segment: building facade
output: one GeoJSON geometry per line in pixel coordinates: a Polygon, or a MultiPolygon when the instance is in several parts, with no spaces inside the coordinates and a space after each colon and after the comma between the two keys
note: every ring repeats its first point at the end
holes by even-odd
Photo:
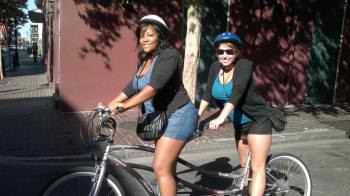
{"type": "MultiPolygon", "coordinates": [[[[348,45],[344,42],[340,45],[341,30],[344,25],[341,22],[347,12],[343,12],[345,4],[343,0],[339,0],[335,3],[320,1],[314,1],[310,5],[304,2],[302,6],[286,1],[273,2],[269,1],[226,1],[203,1],[202,31],[200,61],[198,73],[198,99],[202,94],[210,65],[215,59],[212,42],[216,34],[227,30],[235,32],[240,35],[244,43],[243,55],[254,61],[254,79],[258,86],[258,90],[270,103],[283,106],[299,104],[314,104],[321,103],[330,104],[334,102],[334,90],[341,92],[349,88],[349,81],[342,79],[344,70],[348,72],[347,59],[342,56],[348,52],[348,45]],[[342,81],[336,90],[335,86],[338,82],[342,81]],[[341,45],[344,51],[338,51],[341,45]],[[337,79],[336,72],[341,73],[337,79]]],[[[62,111],[82,111],[91,110],[100,102],[107,103],[128,83],[136,69],[137,59],[136,37],[134,33],[139,19],[146,14],[158,14],[166,20],[171,30],[172,37],[171,42],[182,51],[182,43],[185,39],[187,10],[188,1],[173,0],[168,2],[143,0],[137,1],[90,1],[36,0],[36,4],[44,13],[43,43],[45,62],[49,79],[56,87],[56,99],[62,111]]],[[[348,95],[341,93],[337,99],[342,102],[350,101],[348,95]]],[[[350,33],[346,29],[345,38],[350,33]]]]}
{"type": "Polygon", "coordinates": [[[30,26],[30,42],[32,46],[34,42],[38,44],[38,55],[41,56],[42,56],[43,52],[43,23],[32,23],[30,26]]]}

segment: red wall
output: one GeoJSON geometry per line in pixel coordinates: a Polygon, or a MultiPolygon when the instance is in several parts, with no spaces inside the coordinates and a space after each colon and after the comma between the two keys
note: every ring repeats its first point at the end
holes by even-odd
{"type": "Polygon", "coordinates": [[[61,25],[60,57],[60,96],[63,102],[61,106],[63,111],[75,111],[90,110],[100,101],[106,103],[112,99],[127,83],[130,79],[135,69],[137,63],[135,45],[135,37],[132,29],[125,26],[120,26],[118,30],[120,37],[108,47],[103,50],[103,55],[95,51],[84,52],[83,48],[88,48],[92,47],[87,40],[89,39],[94,40],[97,38],[99,32],[92,30],[83,20],[78,14],[84,12],[85,8],[82,6],[78,6],[72,1],[62,1],[61,25]]]}
{"type": "Polygon", "coordinates": [[[180,21],[181,7],[179,1],[174,1],[165,6],[160,2],[155,2],[141,1],[134,5],[134,8],[124,8],[119,1],[86,1],[82,0],[66,1],[56,1],[58,5],[58,12],[55,21],[55,30],[56,34],[54,44],[54,81],[57,85],[59,92],[60,104],[61,110],[65,112],[76,111],[85,111],[93,109],[99,102],[109,103],[124,87],[130,80],[133,74],[136,70],[137,56],[135,29],[137,21],[143,16],[147,14],[157,14],[165,18],[175,35],[171,40],[175,42],[179,42],[180,28],[180,21]],[[169,16],[170,11],[176,14],[169,16]]]}

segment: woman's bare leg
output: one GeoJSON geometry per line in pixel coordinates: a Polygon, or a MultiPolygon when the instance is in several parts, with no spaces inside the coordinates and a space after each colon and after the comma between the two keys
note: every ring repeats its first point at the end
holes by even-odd
{"type": "Polygon", "coordinates": [[[270,135],[248,134],[248,143],[251,153],[252,157],[251,161],[252,177],[252,183],[250,183],[250,192],[251,196],[261,196],[264,194],[266,183],[266,159],[269,152],[270,147],[272,140],[272,135],[271,135],[270,135]]]}
{"type": "Polygon", "coordinates": [[[186,142],[182,141],[165,137],[162,136],[156,143],[155,158],[154,156],[153,166],[158,184],[160,189],[161,196],[176,196],[176,182],[174,176],[174,172],[176,164],[176,161],[185,143],[186,142]]]}

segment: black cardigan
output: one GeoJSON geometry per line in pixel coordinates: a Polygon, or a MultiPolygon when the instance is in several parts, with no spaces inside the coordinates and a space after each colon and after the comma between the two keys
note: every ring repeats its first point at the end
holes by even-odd
{"type": "MultiPolygon", "coordinates": [[[[158,57],[156,60],[152,71],[149,85],[156,91],[156,95],[153,98],[153,107],[158,111],[166,111],[169,116],[177,109],[187,103],[190,99],[182,81],[182,73],[183,67],[181,57],[177,50],[173,48],[166,48],[160,52],[158,57]]],[[[133,78],[125,88],[124,87],[123,93],[129,97],[137,93],[137,89],[133,89],[133,78]]]]}
{"type": "MultiPolygon", "coordinates": [[[[252,76],[253,68],[253,63],[247,59],[239,59],[235,66],[235,69],[233,77],[233,90],[230,97],[228,101],[236,107],[241,107],[241,109],[245,115],[254,120],[256,120],[260,117],[269,115],[267,103],[263,97],[259,95],[256,91],[255,84],[252,76]]],[[[202,99],[210,103],[212,100],[212,87],[215,80],[219,73],[221,66],[219,62],[214,62],[210,68],[206,89],[202,99]]]]}

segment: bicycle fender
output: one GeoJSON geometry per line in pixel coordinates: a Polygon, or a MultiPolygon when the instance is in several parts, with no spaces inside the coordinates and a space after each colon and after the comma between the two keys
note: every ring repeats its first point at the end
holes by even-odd
{"type": "Polygon", "coordinates": [[[112,176],[116,178],[123,188],[124,191],[127,196],[158,196],[154,191],[150,184],[137,172],[132,168],[126,164],[122,165],[115,163],[112,162],[107,165],[107,171],[112,174],[112,176]]]}

